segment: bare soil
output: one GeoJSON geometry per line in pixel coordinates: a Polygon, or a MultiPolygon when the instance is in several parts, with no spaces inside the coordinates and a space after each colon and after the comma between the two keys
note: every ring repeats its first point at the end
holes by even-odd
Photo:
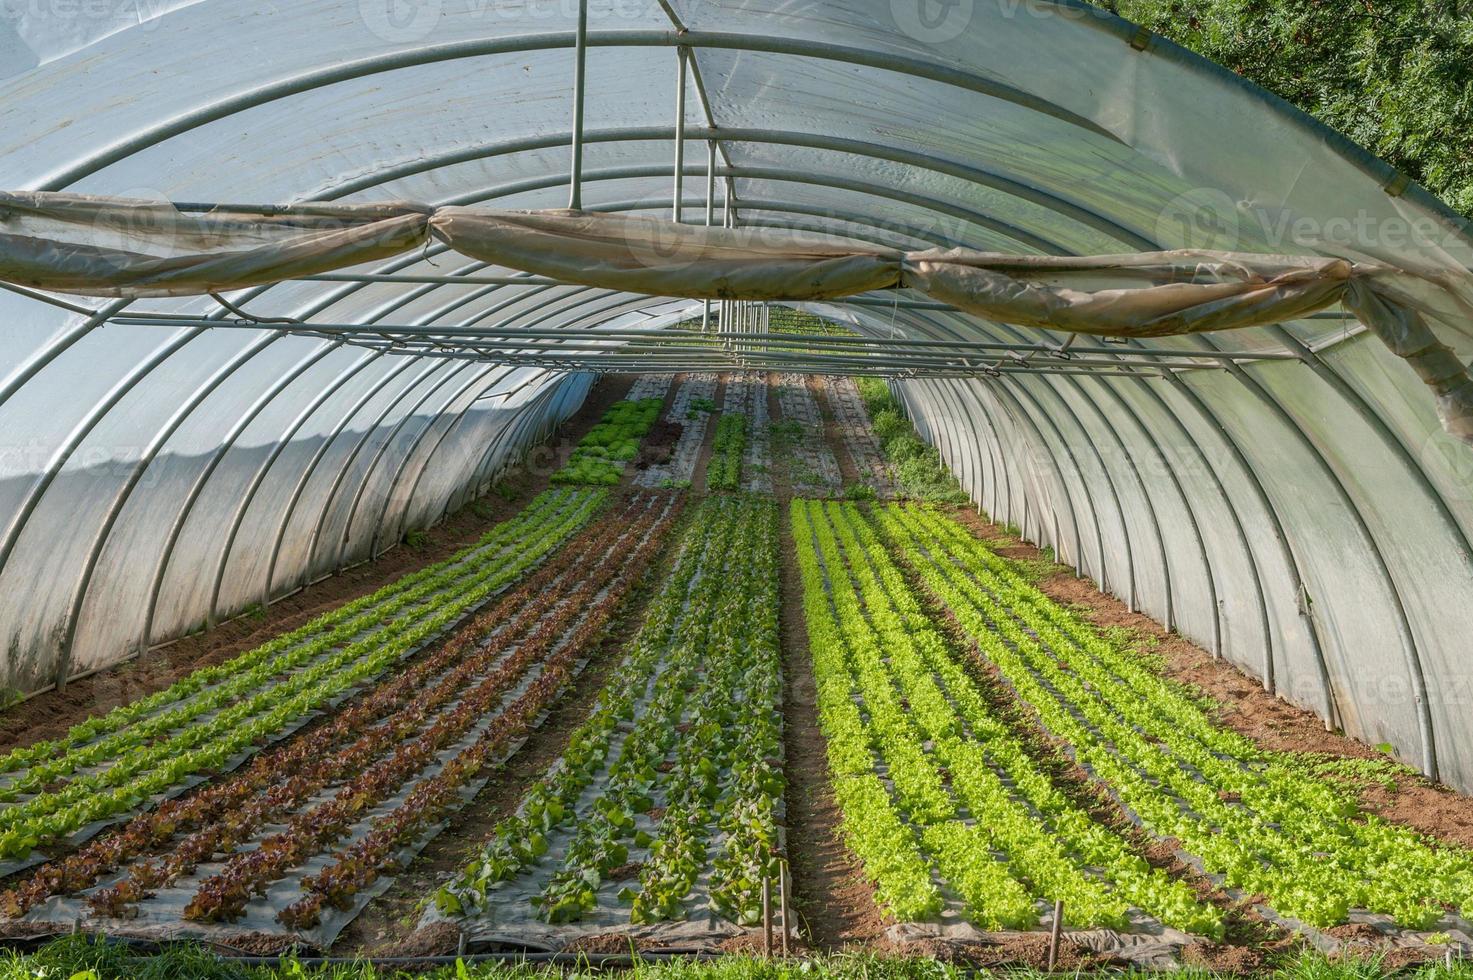
{"type": "MultiPolygon", "coordinates": [[[[1216,717],[1223,724],[1273,751],[1316,753],[1343,759],[1387,759],[1376,748],[1338,732],[1327,731],[1322,718],[1265,691],[1260,683],[1225,660],[1214,659],[1210,653],[1142,613],[1131,612],[1125,603],[1059,565],[1036,584],[1052,599],[1077,611],[1085,620],[1101,628],[1119,627],[1160,659],[1163,674],[1206,695],[1217,704],[1216,717]]],[[[1463,795],[1407,769],[1394,778],[1392,790],[1375,781],[1347,780],[1369,812],[1451,844],[1473,848],[1473,797],[1463,795]]],[[[1038,549],[1012,537],[968,508],[956,508],[953,515],[1004,556],[1029,563],[1048,561],[1038,549]]]]}
{"type": "Polygon", "coordinates": [[[807,381],[808,387],[818,406],[824,427],[824,434],[840,470],[843,487],[849,487],[866,481],[850,452],[848,445],[842,437],[831,400],[831,389],[823,379],[815,376],[808,376],[807,381]]]}

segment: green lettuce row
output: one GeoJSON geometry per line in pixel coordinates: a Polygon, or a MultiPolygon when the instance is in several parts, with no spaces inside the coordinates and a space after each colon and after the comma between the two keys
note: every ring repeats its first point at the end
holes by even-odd
{"type": "MultiPolygon", "coordinates": [[[[861,575],[871,593],[888,597],[896,615],[886,617],[883,644],[895,664],[905,664],[899,676],[911,682],[904,691],[915,715],[931,731],[960,791],[972,793],[980,780],[995,794],[1004,789],[996,774],[1005,775],[1012,785],[1011,795],[1023,801],[1034,813],[1011,809],[1012,821],[1024,817],[1041,824],[1049,838],[1063,842],[1076,865],[1098,868],[1120,898],[1168,924],[1200,935],[1221,936],[1223,925],[1218,910],[1197,900],[1190,887],[1153,868],[1117,834],[1097,822],[1059,790],[1028,754],[1021,740],[992,711],[972,678],[953,656],[873,528],[852,505],[837,513],[849,553],[862,556],[861,575]],[[962,738],[950,727],[960,721],[962,738]]],[[[1037,859],[1027,856],[1017,862],[1033,871],[1037,859]]],[[[881,525],[890,512],[881,511],[881,525]]]]}
{"type": "Polygon", "coordinates": [[[708,484],[711,489],[734,490],[739,486],[743,456],[746,444],[747,418],[742,414],[724,414],[717,422],[712,455],[708,468],[708,484]]]}
{"type": "Polygon", "coordinates": [[[48,763],[39,782],[49,782],[71,770],[64,767],[72,750],[85,745],[92,754],[83,756],[80,768],[106,755],[93,740],[120,731],[144,718],[148,734],[184,724],[203,711],[213,710],[213,703],[198,711],[191,706],[163,717],[148,717],[163,707],[185,699],[210,686],[226,682],[227,700],[261,680],[305,662],[297,648],[310,643],[320,653],[325,633],[337,641],[352,637],[380,619],[384,607],[392,602],[394,610],[454,581],[453,569],[478,552],[503,547],[520,539],[526,528],[542,523],[548,516],[576,502],[576,496],[567,490],[542,494],[517,517],[497,525],[477,542],[447,559],[396,580],[373,593],[346,604],[225,663],[197,670],[165,689],[77,724],[60,738],[17,749],[0,758],[0,774],[48,763]]]}
{"type": "Polygon", "coordinates": [[[729,568],[703,631],[706,639],[700,688],[683,720],[686,726],[671,771],[659,778],[668,802],[640,876],[641,891],[632,897],[631,918],[641,922],[685,916],[684,903],[706,864],[712,834],[725,826],[751,839],[728,841],[745,859],[715,869],[711,887],[719,905],[737,921],[759,922],[762,877],[777,872],[769,850],[759,843],[775,839],[775,824],[760,822],[762,812],[770,817],[783,783],[773,763],[781,748],[775,709],[781,694],[776,622],[775,507],[768,501],[729,499],[711,502],[719,520],[735,523],[737,534],[729,551],[729,568]],[[724,819],[734,811],[748,822],[731,823],[724,819]]]}
{"type": "Polygon", "coordinates": [[[931,851],[944,877],[994,886],[990,891],[964,895],[971,916],[991,927],[1028,927],[1038,921],[1032,903],[1022,900],[1029,892],[1007,868],[1025,869],[1039,896],[1066,900],[1076,924],[1125,926],[1128,905],[1073,860],[1063,845],[1034,820],[1028,809],[1014,800],[979,751],[967,753],[957,717],[920,657],[916,655],[888,597],[875,581],[838,504],[822,506],[828,520],[816,517],[820,552],[828,571],[833,603],[849,650],[851,668],[872,723],[888,714],[893,719],[874,728],[876,750],[886,761],[893,776],[901,745],[932,773],[948,805],[945,812],[910,807],[910,818],[922,827],[957,821],[952,794],[972,813],[983,850],[959,861],[955,851],[931,851]],[[998,865],[998,871],[983,878],[972,867],[983,861],[998,865]],[[950,792],[941,784],[940,769],[944,766],[951,777],[950,792]],[[1006,866],[991,857],[994,849],[1007,855],[1006,866]]]}
{"type": "MultiPolygon", "coordinates": [[[[1345,869],[1347,878],[1363,886],[1346,896],[1348,905],[1389,912],[1406,924],[1424,924],[1438,918],[1440,903],[1467,897],[1470,853],[1460,850],[1433,848],[1416,833],[1370,816],[1358,820],[1356,804],[1340,788],[1297,770],[1282,757],[1252,750],[1266,761],[1252,768],[1227,758],[1228,740],[1203,737],[1199,726],[1217,727],[1203,717],[1197,723],[1182,709],[1191,703],[1178,688],[1166,691],[1177,696],[1178,709],[1168,717],[1152,716],[1152,701],[1121,694],[1120,675],[1143,670],[1079,621],[1056,614],[1052,625],[1026,613],[1047,610],[1051,602],[1027,585],[1030,602],[1024,609],[1024,622],[1057,651],[1066,650],[1073,666],[1125,721],[1165,743],[1202,777],[1219,796],[1233,795],[1265,821],[1277,823],[1279,832],[1302,841],[1301,848],[1330,853],[1335,864],[1345,869]],[[1392,867],[1404,872],[1394,876],[1369,872],[1392,867]]],[[[1183,796],[1202,800],[1209,791],[1199,784],[1187,786],[1183,796]]],[[[994,556],[984,571],[1012,572],[994,556]]],[[[1131,685],[1137,691],[1149,690],[1142,679],[1131,685]]],[[[1234,740],[1247,741],[1235,733],[1229,733],[1234,740]]],[[[976,542],[966,534],[964,544],[976,542]]]]}
{"type": "Polygon", "coordinates": [[[815,546],[816,531],[808,502],[794,499],[789,510],[802,584],[806,626],[816,685],[819,728],[825,737],[831,782],[841,813],[841,824],[848,846],[859,858],[868,877],[876,884],[876,901],[900,922],[933,919],[943,908],[943,899],[933,880],[932,863],[921,854],[919,836],[902,815],[882,781],[874,774],[875,760],[862,714],[851,695],[851,680],[845,656],[843,640],[831,609],[827,586],[815,546]]]}
{"type": "MultiPolygon", "coordinates": [[[[435,894],[436,905],[447,915],[467,915],[484,906],[489,891],[500,883],[512,879],[547,853],[547,835],[569,823],[574,815],[573,806],[598,774],[604,771],[615,733],[621,724],[634,724],[637,709],[655,684],[657,691],[642,717],[665,716],[676,706],[695,664],[686,647],[672,647],[676,628],[684,622],[688,591],[709,554],[714,552],[714,524],[696,521],[686,532],[679,557],[666,583],[646,611],[645,620],[626,657],[605,686],[588,720],[573,733],[562,759],[526,793],[516,814],[498,823],[487,846],[463,868],[459,875],[435,894]]],[[[654,727],[646,734],[657,737],[663,732],[654,727]]]]}
{"type": "Polygon", "coordinates": [[[464,592],[444,593],[432,616],[418,622],[395,620],[376,633],[225,710],[204,724],[196,725],[168,739],[150,745],[138,744],[123,752],[106,771],[73,779],[58,792],[44,793],[0,811],[0,856],[20,856],[42,843],[58,839],[94,821],[126,812],[196,773],[218,767],[237,754],[379,672],[445,628],[543,556],[585,522],[601,501],[591,495],[582,505],[522,543],[522,549],[510,563],[494,564],[477,586],[464,592]]]}
{"type": "MultiPolygon", "coordinates": [[[[1230,740],[1215,740],[1217,751],[1208,747],[1181,708],[1191,700],[1181,700],[1166,718],[1139,695],[1124,697],[1119,674],[1098,662],[1080,641],[1070,646],[1037,617],[1015,619],[1011,611],[1037,609],[1041,603],[1014,580],[987,576],[987,563],[968,567],[1007,601],[999,601],[948,557],[918,562],[931,584],[1049,729],[1074,743],[1076,751],[1157,836],[1174,836],[1209,869],[1237,888],[1266,894],[1277,910],[1317,926],[1339,923],[1352,906],[1387,912],[1406,925],[1424,925],[1440,916],[1439,900],[1456,901],[1467,895],[1467,853],[1431,849],[1414,834],[1373,818],[1351,819],[1354,809],[1307,777],[1275,763],[1253,768],[1224,755],[1230,740]],[[1068,668],[1058,662],[1059,650],[1045,650],[1030,630],[1065,647],[1068,668]],[[1409,875],[1385,875],[1384,867],[1405,869],[1409,875]],[[1224,799],[1241,798],[1245,806],[1235,806],[1224,799]]],[[[929,532],[938,518],[903,514],[899,522],[929,532]]],[[[1133,663],[1117,654],[1109,667],[1128,672],[1133,663]]],[[[1062,628],[1086,635],[1084,624],[1067,624],[1062,628]]],[[[930,540],[955,540],[959,528],[930,540]]]]}

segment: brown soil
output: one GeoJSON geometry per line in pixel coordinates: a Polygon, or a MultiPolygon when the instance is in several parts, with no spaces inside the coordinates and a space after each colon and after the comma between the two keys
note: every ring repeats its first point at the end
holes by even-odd
{"type": "Polygon", "coordinates": [[[548,487],[550,477],[570,454],[572,446],[593,426],[612,403],[626,396],[634,376],[610,376],[599,379],[580,410],[563,425],[549,445],[534,451],[527,463],[500,482],[503,493],[493,493],[472,503],[425,532],[425,541],[415,548],[405,544],[389,551],[376,560],[350,569],[273,603],[264,610],[223,623],[212,631],[191,635],[104,671],[69,682],[64,688],[41,693],[0,714],[0,751],[59,736],[88,717],[131,702],[170,685],[193,670],[219,664],[306,623],[325,612],[375,590],[404,575],[445,558],[524,507],[531,498],[548,487]]]}
{"type": "MultiPolygon", "coordinates": [[[[965,942],[937,939],[882,943],[879,948],[884,952],[900,957],[933,959],[944,962],[981,968],[1015,967],[1020,966],[1043,971],[1047,965],[1049,936],[1041,933],[998,933],[989,936],[987,942],[965,942]]],[[[1075,944],[1067,936],[1061,937],[1055,969],[1078,970],[1105,965],[1105,958],[1075,944]]]]}
{"type": "Polygon", "coordinates": [[[652,466],[667,464],[673,457],[675,448],[684,430],[684,425],[660,418],[656,421],[645,435],[634,464],[635,469],[643,470],[652,466]]]}
{"type": "MultiPolygon", "coordinates": [[[[1100,628],[1124,628],[1136,643],[1159,658],[1164,675],[1199,691],[1216,703],[1218,721],[1272,751],[1319,753],[1342,759],[1383,760],[1387,757],[1369,745],[1339,733],[1326,731],[1324,721],[1313,713],[1266,692],[1261,684],[1225,660],[1217,660],[1208,652],[1141,613],[1131,612],[1121,600],[1101,592],[1094,584],[1065,569],[1050,573],[1036,584],[1045,594],[1100,628]]],[[[1473,797],[1461,795],[1406,768],[1395,775],[1393,790],[1377,782],[1354,781],[1363,807],[1377,815],[1449,843],[1473,848],[1473,797]]],[[[968,508],[956,508],[952,515],[1006,557],[1029,562],[1045,560],[1039,549],[1015,539],[968,508]]]]}
{"type": "Polygon", "coordinates": [[[865,479],[852,456],[840,430],[830,397],[832,391],[822,377],[808,376],[807,385],[819,408],[824,427],[825,437],[840,469],[842,482],[844,487],[865,483],[865,479]]]}
{"type": "Polygon", "coordinates": [[[627,954],[653,948],[657,944],[617,933],[604,933],[579,938],[566,945],[563,951],[573,953],[602,954],[627,954]]]}
{"type": "MultiPolygon", "coordinates": [[[[787,507],[793,496],[785,462],[776,456],[772,459],[772,476],[783,528],[783,543],[780,547],[782,595],[780,629],[783,656],[786,844],[793,883],[792,907],[809,943],[820,951],[873,943],[881,937],[888,922],[875,903],[874,888],[841,837],[840,812],[829,783],[825,742],[818,728],[816,694],[801,599],[802,589],[787,507]]],[[[773,375],[767,388],[770,418],[781,418],[773,375]]]]}
{"type": "Polygon", "coordinates": [[[451,816],[445,829],[432,839],[406,870],[346,928],[333,945],[334,955],[400,956],[399,950],[430,944],[434,937],[425,937],[415,929],[424,905],[443,881],[460,869],[480,848],[497,822],[514,812],[530,784],[564,754],[572,732],[587,719],[611,672],[621,660],[620,654],[641,627],[645,610],[671,564],[674,549],[668,545],[681,539],[681,517],[669,532],[665,551],[626,598],[625,606],[567,693],[556,702],[549,715],[514,755],[506,761],[472,802],[451,816]]]}
{"type": "MultiPolygon", "coordinates": [[[[719,952],[751,956],[767,955],[767,945],[763,933],[760,929],[726,939],[717,946],[719,952]]],[[[788,943],[788,956],[803,956],[810,955],[812,951],[798,938],[790,936],[788,943]]],[[[780,928],[775,928],[772,940],[772,955],[782,956],[782,940],[780,928]]]]}

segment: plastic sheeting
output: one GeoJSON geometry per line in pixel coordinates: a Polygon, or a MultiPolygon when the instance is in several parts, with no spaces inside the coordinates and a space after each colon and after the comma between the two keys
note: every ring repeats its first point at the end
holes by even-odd
{"type": "MultiPolygon", "coordinates": [[[[1465,224],[1392,168],[1242,80],[1108,14],[1065,0],[931,4],[861,0],[672,0],[668,8],[590,0],[583,207],[594,212],[669,214],[677,44],[688,49],[701,76],[686,105],[686,220],[703,208],[704,143],[718,139],[717,210],[743,228],[798,228],[908,251],[953,247],[1025,255],[1095,255],[1184,248],[1320,257],[1447,273],[1473,265],[1465,224]]],[[[965,380],[901,381],[905,401],[978,501],[1115,592],[1355,734],[1473,789],[1473,715],[1465,638],[1473,632],[1473,452],[1441,428],[1426,384],[1473,357],[1466,321],[1433,316],[1423,326],[1450,353],[1421,376],[1385,346],[1432,351],[1415,331],[1378,340],[1345,311],[1218,335],[1132,341],[1094,357],[1121,362],[1109,372],[1037,352],[965,380]],[[1159,350],[1202,363],[1190,371],[1147,366],[1159,350]]],[[[110,323],[1,292],[0,629],[6,684],[29,689],[204,623],[219,578],[216,617],[367,555],[386,499],[379,545],[474,495],[511,453],[579,403],[589,379],[373,352],[270,330],[166,328],[110,323]]],[[[574,6],[542,0],[445,0],[413,5],[313,0],[270,6],[199,0],[126,11],[85,5],[0,16],[0,187],[184,201],[309,201],[546,209],[567,204],[574,6]]],[[[672,310],[668,301],[594,288],[292,281],[230,294],[254,313],[328,322],[591,328],[672,310]]],[[[877,335],[1034,345],[1041,335],[955,312],[832,304],[815,307],[877,335]]],[[[431,246],[357,271],[444,276],[497,270],[431,246]]],[[[215,317],[211,302],[159,300],[166,310],[215,317]]]]}

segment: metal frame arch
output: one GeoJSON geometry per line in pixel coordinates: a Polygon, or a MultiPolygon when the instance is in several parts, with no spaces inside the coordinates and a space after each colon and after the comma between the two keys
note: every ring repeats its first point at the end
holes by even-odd
{"type": "Polygon", "coordinates": [[[1449,534],[1459,542],[1465,555],[1473,555],[1473,539],[1452,512],[1446,498],[1431,480],[1419,458],[1412,453],[1381,416],[1372,411],[1365,398],[1328,362],[1316,351],[1306,346],[1280,324],[1266,328],[1343,399],[1348,402],[1365,424],[1372,429],[1427,496],[1435,512],[1449,534]]]}
{"type": "MultiPolygon", "coordinates": [[[[953,423],[960,433],[962,422],[970,430],[971,438],[967,439],[964,433],[960,434],[959,442],[968,450],[968,471],[967,482],[978,488],[986,478],[981,457],[982,451],[981,437],[976,430],[975,422],[966,411],[957,396],[952,385],[939,383],[943,379],[935,379],[937,392],[957,421],[953,423]]],[[[968,487],[966,489],[969,500],[980,500],[980,492],[968,487]]]]}
{"type": "MultiPolygon", "coordinates": [[[[965,409],[965,399],[970,399],[982,415],[990,434],[986,444],[988,459],[994,476],[991,490],[994,506],[987,508],[988,517],[995,522],[1000,518],[1005,522],[1012,522],[1012,491],[1010,474],[1001,464],[1000,435],[997,431],[990,416],[983,407],[973,388],[978,382],[974,380],[955,385],[959,400],[965,409]]],[[[983,495],[979,495],[978,507],[986,507],[983,495]]],[[[1078,558],[1076,554],[1074,566],[1078,572],[1078,558]]],[[[967,413],[969,417],[976,418],[972,413],[967,413]]]]}
{"type": "MultiPolygon", "coordinates": [[[[1262,571],[1238,508],[1198,442],[1155,390],[1143,378],[1135,382],[1135,388],[1154,400],[1163,417],[1169,419],[1199,460],[1203,472],[1208,475],[1232,521],[1242,551],[1253,577],[1264,647],[1270,663],[1273,655],[1273,638],[1262,571]]],[[[1100,383],[1100,387],[1109,393],[1131,416],[1144,431],[1151,432],[1137,411],[1114,385],[1100,383]]],[[[1214,605],[1218,650],[1221,656],[1221,626],[1220,593],[1215,586],[1215,566],[1209,561],[1210,574],[1214,576],[1214,605]]],[[[1168,455],[1164,466],[1181,488],[1180,479],[1168,455]]],[[[1200,522],[1193,512],[1194,532],[1203,539],[1200,522]]],[[[1183,500],[1195,500],[1193,496],[1186,493],[1182,487],[1183,500]]],[[[1204,539],[1201,547],[1205,555],[1207,551],[1204,539]]]]}
{"type": "Polygon", "coordinates": [[[438,520],[443,520],[457,505],[462,506],[468,501],[489,492],[495,480],[488,478],[497,454],[505,445],[507,452],[514,452],[519,443],[522,429],[531,415],[545,410],[541,403],[555,389],[560,387],[568,376],[548,372],[543,379],[550,378],[539,389],[494,436],[471,471],[472,478],[468,485],[473,488],[471,496],[466,498],[463,490],[447,499],[438,520]]]}
{"type": "MultiPolygon", "coordinates": [[[[1121,454],[1144,502],[1156,543],[1157,557],[1161,564],[1165,594],[1166,612],[1163,623],[1169,631],[1176,628],[1175,593],[1166,541],[1157,509],[1147,482],[1142,476],[1132,454],[1106,414],[1094,398],[1084,387],[1081,379],[1071,376],[1045,380],[1045,386],[1055,390],[1055,394],[1068,406],[1057,388],[1068,387],[1086,404],[1121,454]]],[[[1196,518],[1173,472],[1173,482],[1193,525],[1204,565],[1210,565],[1202,539],[1196,525],[1196,518]]],[[[1216,607],[1216,587],[1209,567],[1207,575],[1212,594],[1214,629],[1220,635],[1219,613],[1216,607]]],[[[1020,339],[1027,338],[1024,333],[1007,325],[994,323],[994,327],[1004,335],[1020,339]]],[[[1165,459],[1153,436],[1143,429],[1146,439],[1158,458],[1165,459]]],[[[1093,446],[1095,441],[1071,408],[1070,413],[1079,425],[1087,441],[1093,446]]],[[[1132,591],[1138,588],[1132,563],[1132,591]]],[[[1130,549],[1128,545],[1127,554],[1129,561],[1130,549]]]]}
{"type": "Polygon", "coordinates": [[[434,394],[476,362],[465,360],[446,362],[449,369],[420,395],[390,429],[375,449],[364,469],[364,474],[352,496],[343,531],[339,538],[333,563],[335,570],[340,571],[346,566],[346,552],[352,536],[353,525],[369,480],[387,449],[395,440],[408,420],[413,417],[434,394]]]}
{"type": "Polygon", "coordinates": [[[145,360],[136,363],[113,384],[102,398],[85,412],[69,432],[42,473],[32,482],[15,513],[0,536],[0,572],[6,566],[31,517],[54,480],[82,443],[109,412],[146,377],[172,355],[205,333],[205,328],[194,327],[176,331],[155,348],[145,360]]]}
{"type": "MultiPolygon", "coordinates": [[[[1263,513],[1269,520],[1297,596],[1305,592],[1302,568],[1282,522],[1281,517],[1257,471],[1231,431],[1187,382],[1173,373],[1168,373],[1167,379],[1199,417],[1218,437],[1233,456],[1237,471],[1246,478],[1263,513]]],[[[1305,622],[1315,662],[1325,692],[1327,724],[1331,724],[1338,714],[1336,693],[1330,679],[1323,646],[1314,617],[1301,608],[1301,617],[1305,622]]],[[[1270,645],[1266,650],[1266,672],[1262,680],[1263,687],[1271,695],[1278,695],[1275,666],[1270,645]]],[[[1169,414],[1172,410],[1159,393],[1155,392],[1169,414]]]]}
{"type": "MultiPolygon", "coordinates": [[[[1150,447],[1162,469],[1168,476],[1187,516],[1208,585],[1213,628],[1212,653],[1215,659],[1222,659],[1223,637],[1219,582],[1197,511],[1197,505],[1187,492],[1174,466],[1160,444],[1155,433],[1148,427],[1134,408],[1108,379],[1098,379],[1097,385],[1130,420],[1137,431],[1150,447]]],[[[1267,620],[1264,621],[1265,643],[1271,643],[1267,635],[1267,620]]],[[[1095,411],[1104,417],[1101,409],[1096,404],[1095,411]]],[[[1172,591],[1168,579],[1168,597],[1172,591]]],[[[1174,625],[1169,619],[1166,625],[1170,628],[1174,625]]],[[[1259,602],[1263,602],[1260,585],[1259,602]]],[[[1082,385],[1080,379],[1071,379],[1082,385]]]]}
{"type": "MultiPolygon", "coordinates": [[[[1397,629],[1407,661],[1407,669],[1412,685],[1422,744],[1422,771],[1431,779],[1438,779],[1437,751],[1424,668],[1400,588],[1377,539],[1354,498],[1337,473],[1290,412],[1250,374],[1239,365],[1228,363],[1224,367],[1265,405],[1302,447],[1327,479],[1365,540],[1372,558],[1389,591],[1397,629]]],[[[1197,334],[1198,343],[1208,349],[1218,349],[1210,338],[1197,334]]]]}
{"type": "Polygon", "coordinates": [[[171,526],[159,555],[151,581],[145,618],[141,633],[141,644],[145,650],[150,642],[163,580],[172,561],[175,548],[196,502],[228,451],[249,425],[270,402],[294,380],[327,355],[343,346],[341,342],[325,341],[308,350],[305,356],[288,372],[258,397],[231,429],[212,454],[208,462],[196,476],[184,501],[171,526]]]}
{"type": "MultiPolygon", "coordinates": [[[[273,81],[182,113],[96,151],[39,180],[35,190],[59,190],[152,146],[248,109],[338,83],[441,62],[577,46],[577,31],[562,31],[426,45],[358,59],[273,81]]],[[[832,60],[930,80],[968,90],[1034,111],[1117,143],[1123,142],[1108,130],[1049,101],[1002,84],[977,73],[916,58],[803,39],[717,32],[633,30],[629,31],[588,31],[585,40],[587,47],[677,47],[729,49],[832,60]]]]}
{"type": "MultiPolygon", "coordinates": [[[[1051,444],[1033,416],[1006,385],[990,384],[985,386],[989,392],[1013,404],[1009,414],[1024,420],[1033,432],[1041,447],[1048,455],[1063,495],[1081,559],[1081,569],[1086,554],[1079,512],[1066,472],[1055,451],[1055,444],[1051,444]]],[[[1103,588],[1108,588],[1108,574],[1105,563],[1102,535],[1097,510],[1091,500],[1088,510],[1094,529],[1100,571],[1099,580],[1103,588]]],[[[1080,471],[1071,447],[1067,446],[1052,419],[1039,409],[1045,421],[1053,431],[1058,445],[1068,456],[1081,490],[1087,497],[1089,488],[1080,471]]],[[[1063,542],[1056,526],[1053,534],[1056,554],[1063,542]]]]}
{"type": "Polygon", "coordinates": [[[423,364],[425,369],[414,377],[390,399],[373,421],[359,436],[337,471],[320,507],[317,520],[313,523],[303,566],[303,577],[311,584],[338,572],[335,559],[329,572],[317,579],[312,578],[319,547],[324,537],[323,530],[344,481],[369,439],[378,432],[389,415],[409,393],[430,379],[435,373],[445,371],[451,366],[451,362],[417,357],[412,360],[415,365],[423,364]]]}
{"type": "MultiPolygon", "coordinates": [[[[1069,459],[1089,507],[1096,532],[1096,542],[1102,570],[1107,567],[1100,514],[1090,487],[1089,480],[1072,444],[1068,441],[1052,414],[1031,390],[1031,386],[1007,377],[994,384],[995,388],[1009,391],[1012,397],[1023,396],[1042,418],[1058,440],[1058,444],[1069,459]]],[[[1065,411],[1082,435],[1102,473],[1119,522],[1124,543],[1129,595],[1128,605],[1131,611],[1139,611],[1135,567],[1134,548],[1120,495],[1098,449],[1089,438],[1088,433],[1067,405],[1063,405],[1065,411]]],[[[1102,571],[1102,587],[1107,580],[1108,572],[1102,571]]],[[[1070,497],[1070,507],[1077,506],[1070,497]]]]}
{"type": "MultiPolygon", "coordinates": [[[[1100,448],[1079,414],[1053,383],[1046,379],[1041,379],[1037,387],[1048,390],[1058,402],[1058,406],[1077,431],[1099,467],[1114,505],[1124,541],[1129,595],[1127,605],[1131,612],[1141,612],[1141,591],[1132,532],[1121,492],[1100,448]]],[[[1158,551],[1162,559],[1162,573],[1165,584],[1167,616],[1165,625],[1171,629],[1172,602],[1169,565],[1165,561],[1165,547],[1154,505],[1147,495],[1146,504],[1149,523],[1157,540],[1158,551]]],[[[1029,392],[1029,397],[1043,413],[1052,414],[1037,394],[1029,392]]],[[[1010,376],[1003,382],[1013,384],[1024,390],[1035,387],[1021,379],[1015,379],[1010,376]]],[[[1123,453],[1127,453],[1106,419],[1102,424],[1109,431],[1116,445],[1123,453]]],[[[1130,470],[1144,495],[1149,494],[1132,463],[1130,470]]],[[[1098,410],[1088,398],[1083,398],[1099,416],[1098,410]]]]}
{"type": "MultiPolygon", "coordinates": [[[[1151,251],[1160,247],[1153,240],[1106,215],[1056,193],[983,168],[942,157],[880,143],[786,130],[744,127],[686,127],[686,139],[808,148],[896,163],[986,187],[1053,212],[1131,246],[1151,251]]],[[[565,146],[571,138],[571,131],[515,139],[458,149],[401,163],[335,186],[333,197],[344,196],[394,180],[501,156],[565,146]]],[[[585,130],[584,143],[664,142],[673,139],[674,127],[651,126],[585,130]]],[[[694,165],[683,168],[687,176],[704,176],[704,168],[694,165]]],[[[717,172],[737,166],[728,161],[717,172]]],[[[662,167],[667,176],[671,168],[662,167]]]]}
{"type": "MultiPolygon", "coordinates": [[[[340,435],[363,408],[396,377],[420,362],[419,358],[401,357],[396,365],[370,386],[340,419],[321,443],[299,477],[279,522],[270,555],[262,606],[275,602],[274,589],[275,572],[287,531],[301,497],[320,463],[340,435]]],[[[307,578],[309,573],[304,569],[302,578],[307,578]]]]}
{"type": "Polygon", "coordinates": [[[365,351],[363,356],[344,366],[338,375],[309,400],[273,443],[272,449],[258,466],[237,506],[222,545],[221,558],[213,578],[207,614],[209,623],[218,619],[219,598],[229,561],[242,523],[257,493],[269,474],[274,464],[302,426],[328,399],[379,357],[376,352],[365,351]]]}
{"type": "Polygon", "coordinates": [[[485,379],[488,375],[492,375],[489,384],[495,384],[497,379],[493,373],[501,364],[487,363],[483,369],[453,393],[429,419],[420,431],[414,435],[386,489],[370,539],[369,560],[376,560],[380,553],[378,546],[386,518],[394,498],[394,494],[405,471],[409,469],[421,444],[433,430],[436,424],[453,413],[452,422],[462,416],[470,405],[470,401],[458,412],[452,412],[451,406],[485,379]]]}
{"type": "MultiPolygon", "coordinates": [[[[488,397],[487,390],[493,387],[514,371],[514,367],[509,366],[499,375],[492,377],[487,386],[469,400],[465,406],[459,411],[434,441],[418,468],[413,482],[405,499],[405,503],[394,524],[402,530],[407,530],[409,524],[408,517],[416,499],[425,474],[430,470],[432,462],[451,434],[456,431],[470,414],[475,405],[480,399],[488,397]]],[[[402,469],[388,491],[391,500],[402,473],[402,469]]],[[[375,542],[378,538],[380,531],[376,528],[375,542]]],[[[407,470],[409,456],[404,466],[407,470]]],[[[416,443],[415,452],[419,448],[416,443]]]]}
{"type": "Polygon", "coordinates": [[[269,334],[244,347],[207,377],[181,405],[154,436],[134,465],[126,481],[116,492],[88,550],[88,556],[73,588],[63,629],[58,672],[58,678],[67,676],[75,637],[80,624],[92,578],[116,523],[131,498],[132,493],[165,445],[203,402],[242,366],[280,339],[283,334],[269,334]]]}

